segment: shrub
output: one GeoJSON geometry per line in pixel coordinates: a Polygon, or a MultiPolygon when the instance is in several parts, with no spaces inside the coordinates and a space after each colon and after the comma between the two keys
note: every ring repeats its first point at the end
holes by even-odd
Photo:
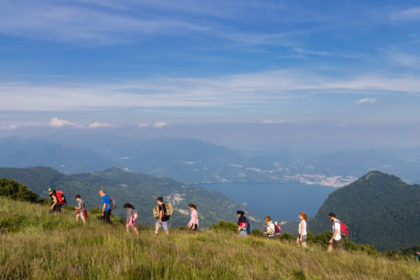
{"type": "Polygon", "coordinates": [[[8,179],[3,179],[0,179],[0,196],[4,196],[15,200],[19,200],[40,203],[41,199],[36,194],[31,191],[25,186],[15,181],[8,179]]]}
{"type": "Polygon", "coordinates": [[[220,231],[236,232],[238,227],[235,223],[232,222],[220,221],[219,224],[214,224],[208,228],[211,230],[213,230],[217,232],[220,231]]]}

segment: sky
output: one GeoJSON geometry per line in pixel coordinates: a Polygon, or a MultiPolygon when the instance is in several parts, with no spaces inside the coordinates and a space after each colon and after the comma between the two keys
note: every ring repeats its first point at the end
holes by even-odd
{"type": "Polygon", "coordinates": [[[233,146],[250,147],[298,144],[303,147],[321,143],[326,149],[333,145],[344,148],[419,146],[420,131],[420,1],[246,1],[147,0],[143,1],[79,0],[10,1],[0,0],[0,136],[44,134],[60,131],[108,131],[113,134],[128,131],[126,135],[192,137],[233,146]]]}

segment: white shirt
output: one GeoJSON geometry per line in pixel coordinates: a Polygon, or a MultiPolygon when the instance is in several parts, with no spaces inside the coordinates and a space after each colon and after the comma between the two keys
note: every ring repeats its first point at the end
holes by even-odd
{"type": "Polygon", "coordinates": [[[303,231],[302,235],[307,235],[307,224],[305,220],[301,220],[301,222],[300,222],[298,227],[299,237],[301,234],[302,224],[303,226],[303,231]]]}
{"type": "Polygon", "coordinates": [[[268,235],[274,235],[275,233],[275,226],[273,222],[271,221],[267,224],[266,231],[268,233],[270,234],[268,235]]]}
{"type": "Polygon", "coordinates": [[[342,236],[341,238],[341,226],[339,221],[337,220],[333,223],[332,227],[333,235],[336,229],[338,229],[338,233],[334,238],[335,241],[337,241],[341,240],[342,236]]]}

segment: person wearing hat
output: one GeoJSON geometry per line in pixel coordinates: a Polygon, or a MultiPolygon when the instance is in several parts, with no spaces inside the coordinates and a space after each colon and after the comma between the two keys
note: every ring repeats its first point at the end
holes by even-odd
{"type": "Polygon", "coordinates": [[[50,213],[61,213],[61,204],[60,204],[55,190],[51,188],[48,189],[49,196],[50,196],[52,200],[52,204],[50,208],[50,213]]]}

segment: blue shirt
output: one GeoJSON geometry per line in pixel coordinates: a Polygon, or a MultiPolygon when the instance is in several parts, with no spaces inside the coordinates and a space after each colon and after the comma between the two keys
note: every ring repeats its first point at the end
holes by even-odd
{"type": "Polygon", "coordinates": [[[105,212],[106,212],[110,210],[110,203],[111,205],[110,198],[109,199],[108,195],[104,195],[102,198],[102,208],[104,203],[105,204],[106,204],[105,212]]]}

